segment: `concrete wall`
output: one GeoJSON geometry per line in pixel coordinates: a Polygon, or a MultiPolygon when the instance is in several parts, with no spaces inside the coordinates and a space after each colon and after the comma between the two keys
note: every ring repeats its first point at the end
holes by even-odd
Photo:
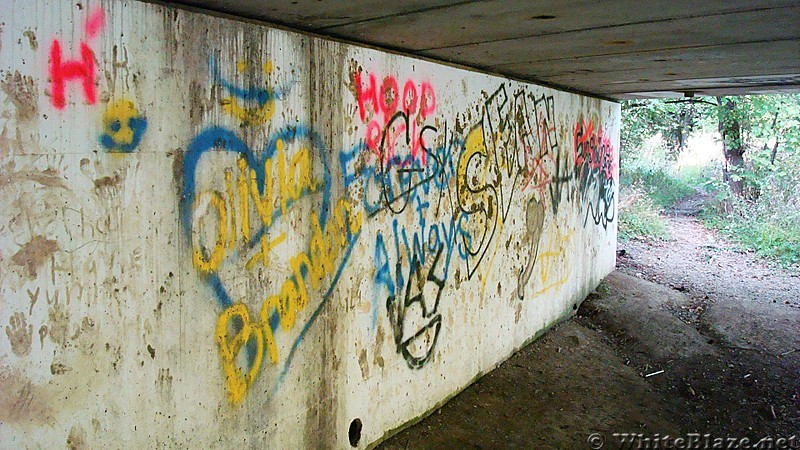
{"type": "Polygon", "coordinates": [[[0,298],[0,437],[3,447],[155,447],[350,447],[350,433],[363,448],[442,402],[558,320],[566,316],[615,264],[619,105],[554,90],[242,22],[136,2],[31,0],[0,3],[0,298]]]}

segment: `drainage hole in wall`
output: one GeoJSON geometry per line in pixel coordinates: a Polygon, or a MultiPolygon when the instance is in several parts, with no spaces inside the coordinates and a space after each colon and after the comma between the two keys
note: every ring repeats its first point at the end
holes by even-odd
{"type": "Polygon", "coordinates": [[[351,423],[349,427],[348,435],[349,437],[349,441],[352,447],[357,447],[360,441],[361,437],[362,427],[362,423],[360,419],[356,417],[351,423]]]}
{"type": "Polygon", "coordinates": [[[574,303],[572,309],[576,311],[578,308],[578,306],[576,302],[575,305],[574,303]]]}

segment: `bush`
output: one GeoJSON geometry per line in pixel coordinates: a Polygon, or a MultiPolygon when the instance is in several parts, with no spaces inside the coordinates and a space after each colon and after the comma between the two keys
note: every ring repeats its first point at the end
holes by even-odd
{"type": "Polygon", "coordinates": [[[696,189],[683,180],[675,170],[665,165],[655,165],[645,160],[635,160],[625,166],[621,172],[621,184],[636,187],[644,192],[661,208],[667,208],[681,200],[696,193],[696,189]]]}
{"type": "Polygon", "coordinates": [[[750,202],[740,199],[732,194],[725,184],[719,183],[715,185],[717,192],[703,217],[706,225],[717,230],[743,247],[754,251],[759,255],[776,261],[785,266],[800,265],[800,210],[787,208],[785,202],[778,201],[770,195],[764,195],[756,202],[750,202]]]}
{"type": "Polygon", "coordinates": [[[665,222],[660,214],[660,210],[649,196],[641,188],[631,187],[622,187],[620,191],[619,214],[619,222],[618,227],[619,237],[624,240],[635,239],[664,239],[668,238],[665,222]]]}

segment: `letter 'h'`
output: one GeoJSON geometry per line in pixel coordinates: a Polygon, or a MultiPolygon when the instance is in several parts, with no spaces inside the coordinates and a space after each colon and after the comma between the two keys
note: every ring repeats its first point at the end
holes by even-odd
{"type": "Polygon", "coordinates": [[[85,42],[81,42],[80,47],[80,59],[64,61],[62,63],[62,54],[60,44],[58,40],[54,40],[51,47],[50,55],[51,61],[50,72],[52,91],[52,103],[58,109],[62,109],[66,106],[65,91],[65,86],[66,82],[74,79],[81,79],[85,100],[90,104],[96,104],[95,69],[95,64],[93,52],[85,42]]]}

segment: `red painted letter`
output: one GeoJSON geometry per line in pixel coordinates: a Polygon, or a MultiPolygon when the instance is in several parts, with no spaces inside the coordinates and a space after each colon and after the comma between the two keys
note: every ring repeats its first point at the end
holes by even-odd
{"type": "Polygon", "coordinates": [[[82,80],[83,93],[88,104],[96,104],[96,88],[95,83],[96,77],[94,56],[92,51],[86,43],[81,42],[80,49],[80,60],[74,60],[62,61],[62,54],[60,44],[58,40],[54,40],[51,46],[50,57],[50,72],[52,96],[52,103],[58,109],[62,109],[66,106],[65,89],[65,85],[67,81],[78,79],[82,80]]]}
{"type": "Polygon", "coordinates": [[[362,80],[361,73],[359,70],[355,75],[356,94],[357,98],[359,111],[361,120],[364,121],[366,117],[366,104],[371,102],[376,113],[378,112],[379,108],[376,89],[376,80],[373,74],[369,74],[369,86],[365,91],[362,85],[362,80]]]}
{"type": "Polygon", "coordinates": [[[435,92],[430,82],[423,82],[421,87],[420,114],[423,119],[434,113],[436,109],[436,99],[435,92]]]}

